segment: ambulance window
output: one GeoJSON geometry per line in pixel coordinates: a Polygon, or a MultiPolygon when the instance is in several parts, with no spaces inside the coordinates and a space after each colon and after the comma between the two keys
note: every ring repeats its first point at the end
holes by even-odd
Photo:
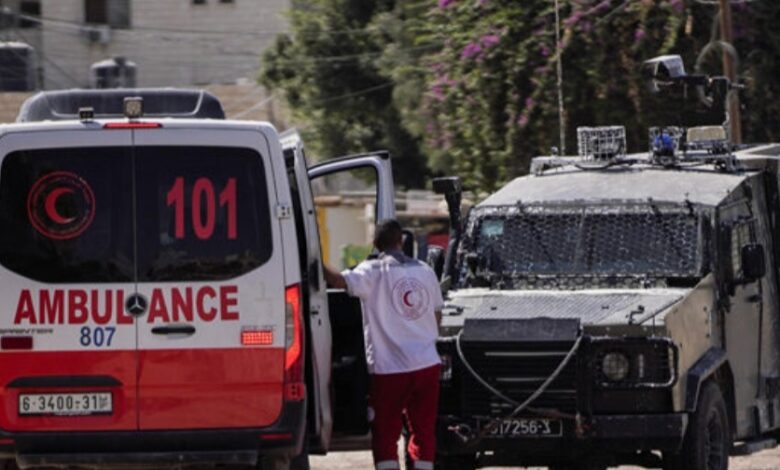
{"type": "Polygon", "coordinates": [[[131,159],[128,149],[120,147],[93,147],[31,150],[10,153],[3,160],[0,179],[0,264],[12,271],[37,281],[59,283],[132,281],[133,275],[133,240],[131,159]]]}
{"type": "Polygon", "coordinates": [[[365,166],[317,177],[310,182],[318,216],[318,225],[324,261],[340,269],[352,268],[372,253],[372,232],[376,217],[376,205],[378,190],[376,169],[365,166]]]}
{"type": "Polygon", "coordinates": [[[248,272],[264,264],[272,254],[272,242],[268,190],[262,158],[255,150],[241,148],[201,147],[139,147],[135,147],[138,212],[138,281],[199,280],[219,280],[235,277],[248,272]]]}

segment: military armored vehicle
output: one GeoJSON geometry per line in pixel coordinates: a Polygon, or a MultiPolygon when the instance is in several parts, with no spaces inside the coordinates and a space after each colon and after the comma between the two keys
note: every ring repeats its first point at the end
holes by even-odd
{"type": "MultiPolygon", "coordinates": [[[[627,154],[623,127],[579,128],[577,157],[546,156],[534,160],[530,175],[517,178],[472,208],[462,226],[452,210],[456,230],[443,270],[452,285],[443,317],[439,347],[443,362],[439,428],[439,469],[461,469],[509,465],[546,465],[552,468],[589,469],[629,463],[656,469],[727,470],[729,454],[748,453],[776,445],[770,434],[780,428],[780,281],[777,262],[780,257],[780,197],[778,165],[780,145],[733,147],[725,126],[650,129],[648,152],[627,154]]],[[[453,207],[457,207],[457,184],[438,182],[453,207]]]]}
{"type": "MultiPolygon", "coordinates": [[[[442,468],[472,468],[491,465],[551,465],[566,468],[598,468],[625,463],[693,469],[726,469],[730,452],[748,452],[776,444],[763,436],[780,426],[780,315],[777,260],[780,255],[778,168],[780,145],[766,145],[717,156],[710,151],[662,162],[659,153],[577,158],[546,157],[534,160],[534,175],[517,178],[470,210],[451,268],[453,286],[443,318],[439,346],[444,362],[439,444],[442,468]]],[[[583,140],[604,139],[598,146],[608,148],[619,128],[580,130],[583,140]]],[[[697,136],[718,136],[714,129],[689,129],[689,143],[697,136]]]]}

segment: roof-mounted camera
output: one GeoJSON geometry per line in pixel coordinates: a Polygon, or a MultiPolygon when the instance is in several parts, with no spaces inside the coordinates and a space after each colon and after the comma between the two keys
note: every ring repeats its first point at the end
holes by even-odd
{"type": "Polygon", "coordinates": [[[655,93],[660,92],[663,87],[671,85],[676,82],[684,80],[689,77],[686,73],[682,58],[678,55],[664,55],[644,62],[642,66],[642,75],[648,82],[650,90],[655,93]]]}

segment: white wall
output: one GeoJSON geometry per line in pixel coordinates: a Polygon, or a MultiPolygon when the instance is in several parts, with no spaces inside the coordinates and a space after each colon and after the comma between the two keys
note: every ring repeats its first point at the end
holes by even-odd
{"type": "Polygon", "coordinates": [[[46,22],[43,26],[43,52],[50,60],[44,64],[47,89],[89,85],[89,68],[92,63],[114,56],[124,56],[138,65],[138,86],[174,86],[216,83],[233,83],[242,78],[255,81],[262,51],[271,44],[276,34],[287,29],[287,21],[282,14],[289,8],[290,0],[236,0],[232,3],[221,3],[217,0],[208,0],[206,5],[193,5],[191,0],[131,0],[131,28],[126,30],[114,29],[106,43],[90,42],[80,30],[84,19],[83,0],[42,0],[42,17],[62,21],[62,23],[46,22]]]}

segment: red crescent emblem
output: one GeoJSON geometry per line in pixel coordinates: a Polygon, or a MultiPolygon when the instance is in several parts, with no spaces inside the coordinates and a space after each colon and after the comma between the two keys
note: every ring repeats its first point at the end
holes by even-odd
{"type": "Polygon", "coordinates": [[[409,301],[409,296],[413,294],[413,291],[407,291],[403,296],[403,303],[408,307],[414,307],[414,304],[409,301]]]}
{"type": "Polygon", "coordinates": [[[80,236],[91,224],[95,215],[95,196],[89,184],[81,177],[74,173],[66,171],[54,171],[39,178],[32,186],[28,194],[27,203],[28,217],[33,228],[42,235],[54,240],[67,240],[80,236]],[[66,194],[70,197],[63,198],[66,194]]]}
{"type": "Polygon", "coordinates": [[[413,321],[418,319],[430,309],[431,296],[427,293],[425,285],[413,277],[404,277],[395,282],[392,291],[392,301],[394,309],[400,316],[407,320],[413,321]]]}
{"type": "Polygon", "coordinates": [[[58,200],[61,195],[75,192],[70,188],[56,188],[49,193],[45,200],[45,211],[51,220],[58,224],[63,225],[73,222],[77,217],[70,217],[66,218],[61,216],[57,210],[56,205],[58,200]]]}

